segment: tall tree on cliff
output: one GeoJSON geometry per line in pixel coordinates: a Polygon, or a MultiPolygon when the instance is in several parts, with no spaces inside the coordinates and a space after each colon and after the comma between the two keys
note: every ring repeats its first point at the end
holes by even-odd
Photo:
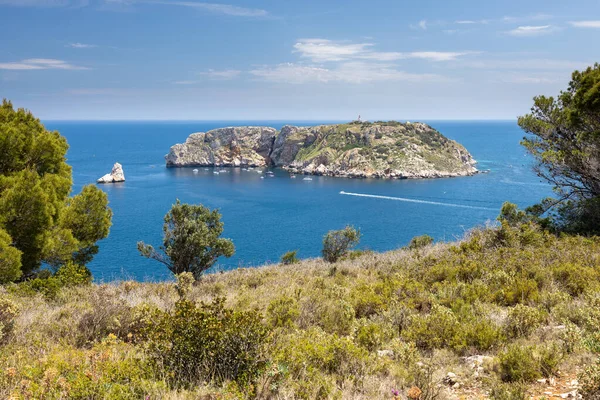
{"type": "MultiPolygon", "coordinates": [[[[72,182],[71,168],[66,162],[67,140],[58,133],[46,130],[42,123],[29,112],[23,109],[15,110],[9,101],[4,100],[0,108],[0,235],[7,247],[17,249],[20,253],[18,273],[7,274],[12,281],[22,275],[28,276],[45,264],[57,267],[69,261],[83,264],[90,261],[97,252],[96,242],[108,235],[112,214],[109,208],[106,194],[92,185],[84,187],[80,194],[69,198],[72,182]]],[[[15,271],[14,256],[10,265],[0,260],[0,274],[5,267],[15,271]]]]}
{"type": "Polygon", "coordinates": [[[531,135],[524,138],[522,143],[536,160],[535,170],[538,175],[552,184],[557,195],[556,199],[547,199],[532,209],[538,214],[549,212],[556,227],[562,230],[581,233],[600,234],[600,65],[596,64],[583,71],[575,71],[566,91],[561,92],[556,98],[543,96],[535,97],[531,113],[518,118],[519,126],[531,135]]]}

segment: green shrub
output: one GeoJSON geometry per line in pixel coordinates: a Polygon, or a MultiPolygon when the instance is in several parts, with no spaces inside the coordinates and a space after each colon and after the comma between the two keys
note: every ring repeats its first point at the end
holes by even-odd
{"type": "Polygon", "coordinates": [[[18,308],[16,304],[12,301],[5,297],[0,297],[0,343],[6,342],[10,337],[13,331],[15,319],[18,314],[18,308]]]}
{"type": "Polygon", "coordinates": [[[337,376],[357,381],[363,377],[367,371],[370,361],[367,351],[355,345],[351,339],[346,337],[341,337],[335,334],[329,334],[318,328],[313,328],[290,335],[281,342],[274,356],[275,362],[286,364],[290,374],[295,380],[302,381],[310,380],[319,376],[318,372],[337,376]]]}
{"type": "Polygon", "coordinates": [[[282,255],[281,260],[281,264],[285,265],[289,265],[298,263],[300,261],[297,257],[297,250],[293,250],[295,251],[289,251],[282,255]]]}
{"type": "Polygon", "coordinates": [[[417,236],[412,238],[408,246],[408,248],[414,250],[426,247],[430,245],[434,242],[434,240],[431,236],[427,235],[420,235],[422,236],[417,236]]]}
{"type": "Polygon", "coordinates": [[[385,339],[386,335],[384,329],[380,324],[370,321],[362,320],[357,329],[355,333],[355,340],[358,345],[365,348],[370,351],[374,351],[378,349],[381,345],[385,339]]]}
{"type": "Polygon", "coordinates": [[[324,236],[322,254],[325,261],[332,263],[336,262],[343,256],[347,255],[348,251],[358,243],[360,239],[360,231],[350,226],[346,226],[344,229],[335,231],[330,231],[324,236]]]}
{"type": "Polygon", "coordinates": [[[4,229],[0,228],[0,284],[16,281],[22,275],[21,266],[21,260],[22,252],[12,245],[13,241],[9,234],[4,229]]]}
{"type": "Polygon", "coordinates": [[[444,306],[434,305],[430,313],[426,314],[411,315],[408,326],[402,333],[402,337],[407,340],[414,341],[418,348],[429,350],[437,348],[448,347],[459,350],[466,346],[465,338],[461,329],[459,321],[452,311],[444,306]]]}
{"type": "Polygon", "coordinates": [[[91,272],[87,267],[71,262],[67,262],[66,264],[60,267],[57,271],[54,276],[58,281],[62,287],[66,287],[83,285],[87,285],[91,283],[93,278],[91,272]]]}
{"type": "Polygon", "coordinates": [[[505,382],[528,382],[533,381],[540,376],[539,367],[539,363],[533,355],[535,349],[531,346],[522,346],[518,344],[513,344],[498,355],[500,379],[505,382]]]}
{"type": "Polygon", "coordinates": [[[600,276],[600,272],[594,268],[581,266],[574,264],[568,263],[566,264],[562,264],[552,270],[553,278],[572,296],[578,296],[586,291],[590,287],[595,284],[597,287],[600,276]]]}
{"type": "Polygon", "coordinates": [[[596,362],[596,363],[586,368],[578,377],[580,384],[580,393],[584,399],[595,399],[600,398],[600,358],[596,362]]]}
{"type": "Polygon", "coordinates": [[[489,398],[492,400],[527,400],[530,398],[527,392],[526,385],[523,383],[517,382],[505,383],[497,382],[493,384],[489,393],[489,398]]]}
{"type": "Polygon", "coordinates": [[[544,315],[539,309],[521,304],[518,304],[509,311],[505,329],[509,337],[516,338],[527,336],[540,326],[544,319],[544,315]]]}
{"type": "Polygon", "coordinates": [[[505,338],[501,328],[488,318],[475,316],[471,321],[461,321],[461,326],[464,333],[467,346],[475,348],[481,351],[486,351],[499,346],[504,342],[505,338]]]}
{"type": "Polygon", "coordinates": [[[176,385],[192,386],[202,382],[213,382],[218,384],[231,380],[243,386],[254,382],[265,366],[264,352],[268,331],[261,322],[262,316],[254,311],[235,311],[224,308],[224,299],[217,299],[211,304],[202,304],[198,307],[192,302],[185,300],[178,301],[172,313],[156,310],[151,313],[146,320],[148,324],[143,331],[147,347],[158,374],[164,369],[167,373],[167,380],[176,385]]]}
{"type": "Polygon", "coordinates": [[[267,308],[267,317],[269,324],[273,327],[281,327],[288,328],[293,326],[295,320],[299,317],[300,313],[298,303],[295,299],[287,296],[283,296],[273,300],[272,300],[267,308]]]}
{"type": "Polygon", "coordinates": [[[552,376],[556,376],[558,372],[558,368],[564,357],[564,354],[558,344],[553,342],[549,344],[545,344],[537,348],[537,356],[539,361],[540,369],[541,374],[545,377],[548,378],[552,376]]]}

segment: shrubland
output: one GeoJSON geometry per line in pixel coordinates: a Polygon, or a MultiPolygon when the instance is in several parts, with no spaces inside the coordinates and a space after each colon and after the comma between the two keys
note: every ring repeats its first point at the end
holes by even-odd
{"type": "Polygon", "coordinates": [[[28,284],[10,284],[0,288],[0,397],[5,398],[264,398],[395,398],[403,398],[418,387],[421,399],[443,398],[451,393],[469,393],[494,398],[522,398],[536,390],[537,379],[579,375],[583,392],[592,396],[600,390],[599,358],[600,350],[600,238],[558,235],[542,230],[537,224],[502,221],[499,225],[474,230],[456,243],[426,244],[384,253],[366,253],[332,263],[317,259],[209,274],[196,281],[190,273],[179,275],[177,282],[145,283],[128,281],[92,285],[85,279],[58,285],[55,292],[37,291],[28,284]],[[445,384],[448,372],[455,374],[452,385],[445,384]]]}

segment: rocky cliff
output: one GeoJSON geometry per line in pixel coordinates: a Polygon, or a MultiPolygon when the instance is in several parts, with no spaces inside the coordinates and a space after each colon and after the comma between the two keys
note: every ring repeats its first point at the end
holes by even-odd
{"type": "Polygon", "coordinates": [[[281,167],[295,173],[350,177],[405,178],[428,178],[472,175],[476,173],[475,162],[467,150],[460,144],[447,138],[431,127],[423,123],[375,122],[357,122],[309,127],[284,126],[280,131],[269,127],[236,127],[215,129],[205,133],[195,133],[189,136],[185,143],[173,145],[165,158],[168,167],[202,166],[272,166],[281,167]]]}

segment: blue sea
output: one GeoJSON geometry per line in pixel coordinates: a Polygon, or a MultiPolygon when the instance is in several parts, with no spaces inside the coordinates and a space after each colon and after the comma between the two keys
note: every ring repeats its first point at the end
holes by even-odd
{"type": "Polygon", "coordinates": [[[47,128],[59,131],[69,142],[68,162],[73,166],[74,193],[110,171],[116,161],[124,166],[126,182],[99,186],[107,193],[114,216],[109,237],[100,242],[100,252],[89,266],[98,282],[118,279],[161,280],[170,279],[170,273],[162,264],[140,257],[135,245],[140,239],[157,247],[161,244],[163,216],[177,199],[220,209],[225,226],[224,236],[233,240],[237,251],[233,257],[220,259],[216,271],[276,262],[285,251],[296,250],[301,258],[319,256],[323,234],[350,224],[360,229],[362,236],[359,248],[380,251],[390,250],[406,245],[413,236],[429,234],[439,241],[452,241],[474,227],[495,219],[503,202],[512,201],[524,208],[551,194],[551,189],[531,171],[532,160],[519,144],[524,134],[514,121],[427,121],[444,135],[463,144],[478,162],[478,168],[490,172],[469,177],[422,180],[365,180],[313,176],[309,182],[300,176],[292,180],[285,171],[275,170],[272,178],[238,168],[227,168],[227,172],[216,175],[211,168],[193,173],[193,168],[167,169],[163,160],[171,145],[185,141],[189,134],[225,126],[246,125],[265,125],[280,128],[283,124],[310,125],[337,121],[294,121],[128,122],[78,122],[48,121],[47,128]]]}

